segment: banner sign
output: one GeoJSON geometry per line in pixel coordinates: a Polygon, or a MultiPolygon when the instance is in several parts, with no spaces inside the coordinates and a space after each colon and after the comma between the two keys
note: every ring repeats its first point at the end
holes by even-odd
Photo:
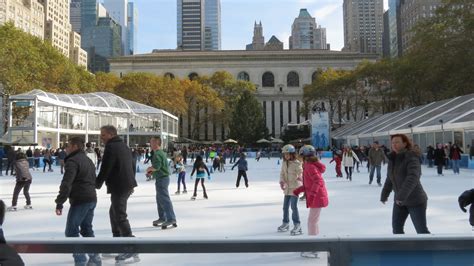
{"type": "Polygon", "coordinates": [[[312,112],[311,129],[311,142],[313,146],[317,149],[319,148],[323,149],[327,149],[329,146],[329,117],[328,112],[312,112]]]}

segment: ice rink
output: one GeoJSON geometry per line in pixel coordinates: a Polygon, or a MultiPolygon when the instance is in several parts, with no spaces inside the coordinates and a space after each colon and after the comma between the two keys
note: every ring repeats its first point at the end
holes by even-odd
{"type": "MultiPolygon", "coordinates": [[[[270,238],[275,237],[302,238],[306,237],[307,229],[306,223],[308,211],[304,201],[300,201],[299,208],[304,234],[300,236],[290,236],[289,232],[280,234],[275,229],[282,223],[282,209],[283,195],[278,183],[280,167],[276,158],[269,159],[263,158],[258,162],[249,157],[249,188],[245,188],[243,182],[237,190],[235,184],[237,169],[231,171],[228,163],[225,173],[213,173],[211,182],[206,179],[209,200],[204,200],[199,186],[197,201],[190,201],[195,181],[189,180],[190,168],[186,176],[188,194],[175,195],[177,176],[172,174],[170,192],[178,222],[178,228],[164,231],[152,226],[152,221],[157,219],[154,182],[145,181],[144,166],[140,165],[141,172],[137,173],[138,186],[128,202],[128,214],[134,236],[143,238],[154,237],[162,239],[225,239],[270,238]]],[[[360,167],[360,173],[354,172],[352,183],[345,178],[336,178],[334,163],[329,166],[329,159],[322,159],[328,168],[324,176],[329,194],[329,206],[322,211],[320,225],[321,236],[368,236],[391,235],[391,217],[393,193],[386,206],[379,202],[381,188],[375,184],[369,185],[367,167],[360,167]]],[[[30,191],[32,199],[33,210],[26,210],[22,208],[25,203],[24,195],[20,194],[17,212],[7,213],[4,229],[7,241],[17,238],[53,238],[58,239],[63,238],[69,204],[66,202],[63,216],[55,216],[55,202],[62,176],[56,166],[53,173],[33,171],[33,181],[30,191]]],[[[458,206],[457,198],[463,191],[474,187],[474,170],[461,169],[461,175],[454,175],[451,170],[445,170],[445,175],[441,177],[437,176],[436,169],[423,166],[422,184],[429,197],[427,215],[428,227],[432,234],[472,234],[471,227],[468,222],[468,214],[461,211],[458,206]]],[[[327,265],[327,259],[323,256],[319,259],[302,258],[298,253],[246,253],[237,254],[141,254],[141,261],[135,265],[280,265],[327,265]]],[[[93,223],[96,237],[111,238],[108,210],[110,202],[104,186],[98,193],[98,202],[93,223]]],[[[73,257],[69,254],[39,255],[21,254],[27,265],[73,265],[73,257]]],[[[10,205],[15,181],[14,176],[0,176],[0,198],[10,205]]],[[[405,228],[406,234],[416,234],[409,218],[405,228]]],[[[114,260],[104,260],[102,265],[114,265],[114,260]]],[[[386,167],[382,167],[383,183],[386,173],[386,167]]]]}

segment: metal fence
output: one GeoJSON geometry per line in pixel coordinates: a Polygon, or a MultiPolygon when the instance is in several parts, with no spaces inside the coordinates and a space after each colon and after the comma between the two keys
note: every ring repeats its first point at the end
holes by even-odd
{"type": "Polygon", "coordinates": [[[474,235],[446,235],[440,236],[436,235],[392,236],[382,237],[327,237],[275,238],[206,240],[192,239],[185,240],[154,238],[84,238],[40,239],[33,240],[23,239],[17,239],[7,242],[20,253],[39,253],[43,254],[66,253],[120,253],[125,252],[158,254],[167,253],[251,253],[315,251],[328,252],[328,264],[332,266],[384,265],[447,265],[470,266],[474,265],[474,235]]]}

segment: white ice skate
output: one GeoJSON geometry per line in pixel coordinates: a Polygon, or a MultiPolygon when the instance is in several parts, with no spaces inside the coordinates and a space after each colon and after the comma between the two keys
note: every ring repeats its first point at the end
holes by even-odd
{"type": "Polygon", "coordinates": [[[17,211],[17,207],[15,206],[11,206],[7,208],[7,211],[17,211]]]}
{"type": "Polygon", "coordinates": [[[310,258],[315,258],[313,259],[319,258],[318,253],[319,252],[312,251],[310,252],[303,252],[301,253],[301,257],[310,258]]]}
{"type": "Polygon", "coordinates": [[[277,228],[278,232],[287,232],[289,229],[289,223],[284,223],[277,228]]]}
{"type": "Polygon", "coordinates": [[[299,235],[303,234],[302,233],[302,229],[300,225],[301,224],[295,224],[293,229],[292,229],[290,233],[291,233],[292,236],[299,235]]]}

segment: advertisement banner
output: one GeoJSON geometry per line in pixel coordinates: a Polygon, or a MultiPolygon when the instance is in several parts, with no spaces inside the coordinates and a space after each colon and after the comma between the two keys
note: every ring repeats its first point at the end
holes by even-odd
{"type": "Polygon", "coordinates": [[[319,148],[323,149],[327,149],[329,146],[329,117],[328,112],[312,112],[311,129],[311,142],[313,146],[317,149],[319,148]]]}

